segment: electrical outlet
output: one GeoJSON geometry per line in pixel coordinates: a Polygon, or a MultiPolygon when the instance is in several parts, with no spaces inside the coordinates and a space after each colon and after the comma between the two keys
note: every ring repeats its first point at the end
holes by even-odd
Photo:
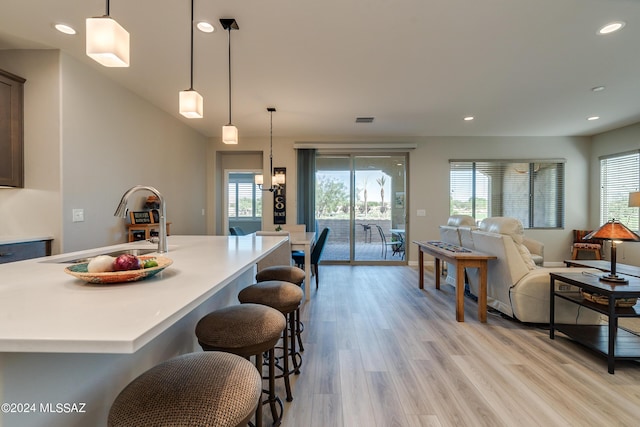
{"type": "Polygon", "coordinates": [[[417,216],[421,217],[425,217],[426,215],[426,210],[422,209],[418,209],[416,213],[417,216]]]}
{"type": "Polygon", "coordinates": [[[75,222],[84,222],[84,210],[82,209],[73,209],[72,212],[72,221],[75,222]]]}
{"type": "Polygon", "coordinates": [[[203,207],[202,212],[202,216],[205,216],[205,210],[203,207]]]}

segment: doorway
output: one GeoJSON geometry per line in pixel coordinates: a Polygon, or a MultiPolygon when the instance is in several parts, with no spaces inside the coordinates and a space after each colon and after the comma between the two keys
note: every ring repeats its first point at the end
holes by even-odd
{"type": "Polygon", "coordinates": [[[330,263],[371,264],[407,264],[405,237],[408,233],[406,218],[406,181],[408,153],[376,154],[318,154],[316,161],[316,219],[320,230],[328,226],[331,230],[323,254],[323,262],[330,263]]]}

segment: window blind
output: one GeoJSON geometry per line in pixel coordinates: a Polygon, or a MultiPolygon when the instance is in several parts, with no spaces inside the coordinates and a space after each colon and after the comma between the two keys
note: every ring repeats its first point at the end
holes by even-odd
{"type": "Polygon", "coordinates": [[[564,160],[450,160],[450,213],[472,215],[477,221],[492,216],[507,216],[519,219],[525,228],[562,228],[564,219],[564,160]]]}
{"type": "Polygon", "coordinates": [[[233,173],[229,175],[228,192],[228,218],[234,218],[255,219],[262,217],[262,191],[254,184],[254,173],[233,173]]]}
{"type": "Polygon", "coordinates": [[[639,208],[635,207],[628,207],[628,197],[630,192],[638,191],[640,183],[640,151],[634,151],[600,158],[600,176],[601,180],[600,209],[600,225],[611,219],[617,219],[633,230],[639,230],[639,208]]]}

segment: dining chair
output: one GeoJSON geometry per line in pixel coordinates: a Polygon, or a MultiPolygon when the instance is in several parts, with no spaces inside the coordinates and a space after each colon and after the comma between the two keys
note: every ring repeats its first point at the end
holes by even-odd
{"type": "MultiPolygon", "coordinates": [[[[310,255],[310,260],[312,268],[312,272],[315,276],[316,286],[316,290],[318,287],[319,278],[318,275],[318,266],[330,229],[327,227],[325,227],[316,241],[310,255]]],[[[305,257],[304,251],[292,251],[292,257],[296,265],[304,269],[305,257]]]]}
{"type": "Polygon", "coordinates": [[[306,225],[304,224],[282,224],[281,226],[282,230],[292,232],[306,232],[306,225]]]}
{"type": "Polygon", "coordinates": [[[235,236],[243,236],[246,234],[242,229],[241,227],[229,227],[230,235],[235,236]]]}
{"type": "Polygon", "coordinates": [[[389,246],[392,250],[392,256],[398,254],[402,253],[402,257],[404,257],[404,241],[398,233],[392,233],[392,241],[388,241],[381,226],[374,224],[378,231],[381,239],[382,248],[381,249],[381,255],[386,259],[389,246]]]}

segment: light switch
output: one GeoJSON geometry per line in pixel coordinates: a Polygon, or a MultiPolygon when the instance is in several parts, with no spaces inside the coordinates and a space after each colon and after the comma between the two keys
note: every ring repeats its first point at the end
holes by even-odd
{"type": "Polygon", "coordinates": [[[84,210],[82,209],[73,209],[72,212],[72,221],[75,222],[84,222],[84,210]]]}
{"type": "Polygon", "coordinates": [[[417,216],[420,217],[425,217],[426,215],[426,210],[422,209],[418,209],[416,213],[417,216]]]}

